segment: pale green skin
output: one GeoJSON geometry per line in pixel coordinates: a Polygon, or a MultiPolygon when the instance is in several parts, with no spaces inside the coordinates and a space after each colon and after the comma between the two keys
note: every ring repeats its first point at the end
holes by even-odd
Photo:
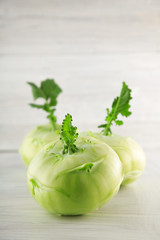
{"type": "Polygon", "coordinates": [[[76,215],[85,214],[91,211],[99,208],[108,202],[118,191],[123,178],[123,172],[122,165],[117,154],[108,146],[106,144],[91,137],[79,137],[76,142],[76,146],[78,147],[79,151],[70,155],[70,154],[62,155],[63,145],[60,140],[46,145],[35,157],[29,166],[27,176],[29,189],[33,197],[39,204],[50,212],[62,215],[76,215]]]}
{"type": "Polygon", "coordinates": [[[58,139],[60,135],[60,125],[56,125],[56,129],[55,129],[49,124],[45,125],[42,125],[38,126],[29,132],[24,139],[21,145],[19,152],[26,166],[28,167],[34,156],[48,143],[58,139]]]}
{"type": "Polygon", "coordinates": [[[125,185],[133,182],[139,178],[144,170],[146,161],[144,152],[140,145],[131,137],[125,137],[117,135],[112,134],[111,136],[105,136],[101,133],[96,133],[88,132],[86,133],[82,133],[82,135],[88,135],[96,138],[106,143],[107,144],[116,152],[120,159],[122,163],[124,170],[124,178],[122,184],[123,185],[125,185]]]}

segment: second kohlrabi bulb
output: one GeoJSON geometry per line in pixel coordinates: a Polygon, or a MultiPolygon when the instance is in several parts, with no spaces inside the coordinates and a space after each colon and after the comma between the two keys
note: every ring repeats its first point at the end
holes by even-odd
{"type": "Polygon", "coordinates": [[[124,171],[124,178],[122,184],[123,185],[125,185],[133,182],[138,179],[141,175],[144,169],[145,165],[145,155],[143,150],[139,144],[131,137],[125,137],[117,135],[112,134],[111,136],[105,136],[101,133],[95,133],[89,132],[87,133],[82,133],[82,135],[89,135],[104,142],[110,146],[117,154],[121,160],[124,171]]]}

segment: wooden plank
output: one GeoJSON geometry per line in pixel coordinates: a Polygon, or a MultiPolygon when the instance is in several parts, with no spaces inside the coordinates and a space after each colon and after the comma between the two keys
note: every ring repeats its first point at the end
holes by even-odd
{"type": "Polygon", "coordinates": [[[137,239],[158,240],[160,232],[159,223],[160,225],[160,209],[159,207],[160,191],[158,191],[160,174],[159,170],[160,164],[156,157],[160,154],[160,150],[147,150],[147,165],[143,176],[136,182],[128,186],[121,189],[117,196],[102,208],[84,216],[74,217],[61,217],[50,214],[39,206],[37,204],[32,198],[27,188],[26,177],[26,169],[21,160],[19,155],[15,153],[9,154],[1,154],[0,165],[0,179],[1,185],[0,206],[1,210],[0,219],[0,233],[1,239],[44,239],[44,237],[48,239],[61,239],[63,238],[68,239],[99,239],[106,239],[106,237],[112,239],[122,239],[126,240],[137,239]]]}

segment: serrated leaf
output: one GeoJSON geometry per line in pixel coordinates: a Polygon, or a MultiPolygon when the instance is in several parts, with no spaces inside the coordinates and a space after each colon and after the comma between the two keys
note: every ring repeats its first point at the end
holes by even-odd
{"type": "Polygon", "coordinates": [[[31,87],[32,88],[32,92],[34,100],[38,99],[39,98],[44,98],[45,100],[46,97],[42,90],[37,86],[33,83],[32,82],[28,82],[28,83],[31,87]]]}
{"type": "Polygon", "coordinates": [[[63,154],[69,153],[71,154],[77,151],[78,150],[75,144],[74,144],[78,136],[78,133],[76,132],[77,128],[78,127],[72,126],[72,116],[69,114],[67,114],[64,119],[62,123],[61,135],[61,139],[64,144],[63,154]]]}
{"type": "Polygon", "coordinates": [[[117,97],[114,101],[112,105],[112,110],[111,115],[113,111],[115,115],[114,117],[116,120],[116,118],[119,113],[124,116],[128,117],[131,113],[129,110],[130,107],[129,102],[132,98],[131,95],[131,91],[128,87],[125,82],[123,82],[122,91],[121,89],[120,97],[117,97]]]}
{"type": "Polygon", "coordinates": [[[105,121],[106,119],[106,124],[101,125],[98,127],[104,127],[103,133],[105,134],[103,135],[109,135],[111,132],[111,127],[114,121],[116,124],[117,125],[122,125],[123,123],[123,121],[117,119],[119,114],[120,114],[123,116],[127,117],[131,115],[131,112],[129,111],[130,107],[130,105],[129,103],[132,98],[131,95],[131,88],[130,90],[124,81],[122,87],[121,91],[120,96],[115,98],[112,104],[112,108],[110,111],[107,107],[107,115],[105,121]]]}

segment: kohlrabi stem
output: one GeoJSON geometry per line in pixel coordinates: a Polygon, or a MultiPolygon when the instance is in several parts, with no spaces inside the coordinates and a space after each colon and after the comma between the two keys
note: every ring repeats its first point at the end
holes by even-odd
{"type": "Polygon", "coordinates": [[[53,116],[54,115],[50,113],[48,116],[51,126],[52,124],[53,129],[56,129],[56,118],[57,117],[53,116]]]}
{"type": "Polygon", "coordinates": [[[56,109],[51,108],[47,100],[45,104],[46,106],[46,111],[50,114],[46,117],[49,119],[50,123],[54,130],[55,128],[56,130],[56,125],[57,119],[55,115],[54,117],[54,112],[56,109]]]}

